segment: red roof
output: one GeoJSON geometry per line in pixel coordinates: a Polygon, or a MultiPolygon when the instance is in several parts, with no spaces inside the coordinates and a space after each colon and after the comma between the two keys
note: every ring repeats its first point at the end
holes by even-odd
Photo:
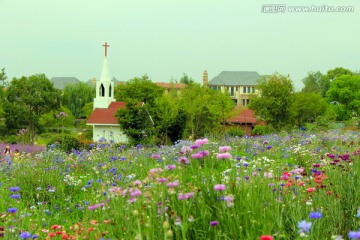
{"type": "Polygon", "coordinates": [[[249,109],[242,109],[237,115],[226,120],[227,123],[250,123],[254,124],[259,122],[258,121],[255,116],[255,112],[249,109]]]}
{"type": "Polygon", "coordinates": [[[175,89],[181,89],[186,87],[186,84],[180,83],[170,83],[160,82],[156,82],[155,84],[166,89],[169,89],[173,87],[175,89]]]}
{"type": "Polygon", "coordinates": [[[118,120],[115,116],[117,110],[121,108],[125,108],[126,106],[125,102],[112,102],[109,106],[108,108],[98,108],[94,109],[87,122],[87,124],[93,125],[98,124],[108,124],[115,125],[113,124],[119,125],[118,120]]]}

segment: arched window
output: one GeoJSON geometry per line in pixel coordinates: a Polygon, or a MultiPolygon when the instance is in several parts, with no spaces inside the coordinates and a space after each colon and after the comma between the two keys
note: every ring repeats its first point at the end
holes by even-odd
{"type": "Polygon", "coordinates": [[[112,85],[110,83],[109,90],[109,97],[111,97],[112,91],[112,85]]]}
{"type": "Polygon", "coordinates": [[[104,84],[101,84],[99,89],[99,93],[100,97],[104,97],[105,95],[105,89],[103,85],[104,84]]]}

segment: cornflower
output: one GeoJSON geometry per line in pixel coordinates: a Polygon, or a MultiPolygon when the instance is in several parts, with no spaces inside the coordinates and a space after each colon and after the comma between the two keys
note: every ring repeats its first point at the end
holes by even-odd
{"type": "Polygon", "coordinates": [[[176,165],[174,164],[170,164],[172,165],[168,165],[164,168],[168,170],[172,170],[176,169],[176,165]]]}
{"type": "Polygon", "coordinates": [[[312,223],[310,222],[306,222],[306,220],[303,220],[298,223],[298,227],[300,228],[299,233],[309,233],[310,231],[310,227],[311,229],[312,223]]]}
{"type": "Polygon", "coordinates": [[[219,222],[215,220],[216,221],[210,221],[210,226],[212,226],[213,227],[218,225],[219,223],[219,222]]]}
{"type": "Polygon", "coordinates": [[[13,192],[15,192],[20,191],[20,187],[16,186],[17,187],[10,187],[9,190],[13,192]]]}
{"type": "Polygon", "coordinates": [[[318,219],[318,218],[322,218],[322,213],[318,212],[310,212],[309,218],[318,219]]]}
{"type": "Polygon", "coordinates": [[[214,186],[214,190],[219,191],[224,191],[226,188],[227,187],[223,184],[217,184],[214,186]]]}

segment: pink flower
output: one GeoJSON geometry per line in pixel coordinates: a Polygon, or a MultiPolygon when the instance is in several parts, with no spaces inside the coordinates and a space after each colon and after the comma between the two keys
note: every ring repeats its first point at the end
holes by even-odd
{"type": "Polygon", "coordinates": [[[151,158],[156,159],[160,159],[161,158],[159,154],[152,154],[151,158]]]}
{"type": "Polygon", "coordinates": [[[172,170],[176,169],[176,165],[174,164],[170,165],[169,165],[165,167],[167,170],[172,170]]]}
{"type": "Polygon", "coordinates": [[[217,156],[218,159],[229,159],[231,156],[231,154],[226,152],[227,153],[218,153],[217,156]]]}
{"type": "Polygon", "coordinates": [[[222,153],[229,151],[231,151],[231,147],[229,146],[223,146],[219,147],[219,152],[222,153]]]}
{"type": "Polygon", "coordinates": [[[185,193],[185,198],[188,199],[194,197],[194,193],[192,192],[188,192],[190,193],[185,193]]]}
{"type": "Polygon", "coordinates": [[[219,191],[224,191],[226,188],[227,187],[223,184],[217,184],[214,186],[214,190],[219,191]]]}
{"type": "Polygon", "coordinates": [[[167,187],[173,188],[178,186],[179,185],[179,181],[178,180],[174,180],[176,181],[171,182],[170,181],[167,185],[167,187]]]}
{"type": "Polygon", "coordinates": [[[193,150],[189,147],[187,146],[183,146],[185,147],[182,147],[180,152],[182,153],[180,154],[185,154],[193,152],[191,151],[193,150]]]}
{"type": "Polygon", "coordinates": [[[166,182],[169,180],[166,178],[162,178],[164,177],[158,179],[159,184],[160,183],[166,182]]]}
{"type": "Polygon", "coordinates": [[[203,145],[208,143],[210,141],[206,138],[202,139],[198,139],[195,141],[195,145],[203,145]]]}
{"type": "Polygon", "coordinates": [[[137,190],[130,191],[130,196],[133,197],[137,197],[141,195],[142,193],[139,189],[135,189],[137,190]]]}
{"type": "Polygon", "coordinates": [[[183,193],[179,193],[178,196],[179,201],[180,200],[184,200],[185,199],[185,195],[183,193]]]}
{"type": "Polygon", "coordinates": [[[307,192],[314,192],[315,188],[309,188],[308,187],[307,192]]]}
{"type": "Polygon", "coordinates": [[[181,156],[179,160],[178,161],[179,164],[189,164],[190,163],[188,159],[184,156],[181,156]]]}

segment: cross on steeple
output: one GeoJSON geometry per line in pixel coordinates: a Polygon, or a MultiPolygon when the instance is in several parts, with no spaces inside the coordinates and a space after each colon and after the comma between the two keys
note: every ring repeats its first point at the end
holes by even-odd
{"type": "Polygon", "coordinates": [[[105,52],[105,58],[107,55],[107,48],[111,46],[107,44],[107,42],[104,43],[106,44],[101,45],[104,46],[105,52]]]}

